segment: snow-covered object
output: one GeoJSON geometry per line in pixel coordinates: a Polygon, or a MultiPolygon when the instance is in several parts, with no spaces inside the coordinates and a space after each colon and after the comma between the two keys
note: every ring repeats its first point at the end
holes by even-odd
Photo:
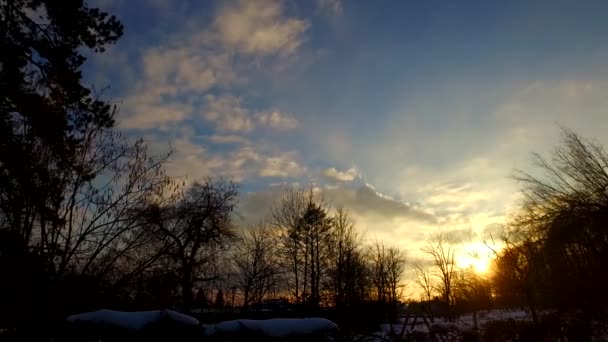
{"type": "Polygon", "coordinates": [[[301,335],[332,332],[337,331],[338,327],[335,323],[327,319],[321,318],[274,318],[276,319],[258,320],[241,319],[221,322],[214,325],[209,325],[205,327],[205,331],[206,335],[229,335],[243,333],[259,333],[269,337],[286,337],[292,335],[301,335]]]}
{"type": "Polygon", "coordinates": [[[79,322],[97,324],[105,324],[132,330],[143,330],[147,325],[158,322],[162,320],[168,320],[182,325],[195,326],[199,324],[198,320],[192,317],[175,311],[169,310],[140,311],[136,312],[126,312],[103,309],[101,310],[78,314],[67,317],[67,321],[71,323],[75,323],[79,322]]]}

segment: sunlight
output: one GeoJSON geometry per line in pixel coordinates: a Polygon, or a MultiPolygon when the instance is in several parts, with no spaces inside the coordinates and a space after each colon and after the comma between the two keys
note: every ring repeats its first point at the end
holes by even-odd
{"type": "Polygon", "coordinates": [[[467,268],[471,267],[479,274],[484,274],[488,272],[490,267],[491,261],[491,254],[487,246],[486,246],[481,243],[470,243],[465,249],[460,257],[457,257],[457,262],[459,267],[463,268],[467,268]]]}
{"type": "Polygon", "coordinates": [[[490,261],[491,261],[489,257],[486,257],[482,254],[478,254],[473,256],[465,255],[460,257],[457,262],[459,267],[464,268],[468,268],[472,267],[476,273],[481,274],[485,274],[489,269],[490,261]]]}

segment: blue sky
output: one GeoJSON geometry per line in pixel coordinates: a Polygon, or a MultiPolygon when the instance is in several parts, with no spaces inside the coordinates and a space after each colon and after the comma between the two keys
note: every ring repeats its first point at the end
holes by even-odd
{"type": "Polygon", "coordinates": [[[349,206],[356,222],[368,235],[412,250],[437,230],[471,231],[480,234],[492,223],[502,223],[516,202],[517,185],[508,178],[514,168],[529,168],[530,152],[546,153],[559,139],[559,125],[568,126],[583,135],[607,144],[607,91],[608,23],[605,19],[608,1],[433,1],[261,0],[241,1],[98,0],[90,3],[119,16],[125,26],[125,36],[105,54],[91,57],[85,71],[86,79],[99,87],[110,86],[105,95],[120,104],[119,127],[132,136],[143,136],[155,151],[175,150],[169,173],[192,180],[209,176],[225,176],[241,183],[241,213],[250,220],[261,219],[283,184],[315,184],[329,202],[349,206]]]}

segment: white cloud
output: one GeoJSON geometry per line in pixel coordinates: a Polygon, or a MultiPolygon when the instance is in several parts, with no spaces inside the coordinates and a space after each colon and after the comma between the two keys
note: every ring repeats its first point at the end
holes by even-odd
{"type": "MultiPolygon", "coordinates": [[[[288,129],[297,126],[297,121],[293,116],[277,111],[262,112],[257,114],[243,105],[243,98],[230,95],[217,97],[208,93],[213,89],[227,90],[236,84],[243,84],[247,79],[247,70],[251,70],[251,63],[257,63],[261,58],[275,56],[269,60],[277,62],[291,58],[304,40],[304,35],[309,26],[307,21],[285,15],[282,1],[269,0],[251,1],[240,0],[228,4],[222,3],[215,13],[211,24],[191,22],[184,25],[185,29],[176,33],[164,43],[142,50],[140,57],[141,74],[125,98],[120,120],[125,128],[142,130],[167,125],[177,125],[200,112],[200,98],[207,99],[207,107],[203,116],[215,125],[218,130],[226,132],[251,132],[257,124],[279,129],[288,129]],[[290,57],[280,59],[276,56],[290,57]]],[[[154,1],[162,5],[166,0],[154,1]]]]}
{"type": "Polygon", "coordinates": [[[343,5],[341,0],[317,0],[317,8],[321,11],[334,15],[339,15],[342,13],[343,9],[343,5]]]}
{"type": "Polygon", "coordinates": [[[323,170],[322,174],[324,177],[332,181],[347,182],[352,181],[359,175],[359,171],[354,167],[349,169],[345,171],[340,171],[333,167],[323,170]]]}
{"type": "Polygon", "coordinates": [[[309,27],[309,23],[304,20],[293,18],[287,18],[283,16],[282,2],[278,0],[260,0],[256,1],[240,0],[233,4],[222,7],[219,11],[214,22],[215,37],[225,47],[245,54],[262,56],[276,54],[288,55],[293,54],[302,43],[304,34],[309,27]]]}
{"type": "Polygon", "coordinates": [[[188,104],[175,101],[164,101],[150,93],[145,93],[135,94],[127,98],[124,104],[121,108],[121,112],[125,112],[128,114],[119,117],[120,127],[128,129],[144,130],[147,129],[163,127],[164,125],[177,123],[183,121],[191,115],[193,109],[188,104]]]}
{"type": "Polygon", "coordinates": [[[242,98],[230,95],[216,96],[209,94],[205,96],[207,103],[207,107],[204,113],[204,116],[208,121],[213,122],[220,131],[245,132],[253,131],[254,125],[249,110],[242,105],[242,98]]]}
{"type": "Polygon", "coordinates": [[[266,126],[277,129],[292,129],[297,126],[298,122],[294,117],[288,114],[280,112],[275,110],[276,111],[256,113],[256,117],[258,121],[261,125],[266,126]]]}
{"type": "Polygon", "coordinates": [[[213,143],[218,144],[250,144],[251,142],[250,140],[244,137],[237,135],[228,135],[214,134],[212,135],[206,137],[206,138],[213,143]]]}
{"type": "Polygon", "coordinates": [[[142,57],[144,84],[152,84],[151,90],[158,89],[161,94],[174,94],[178,92],[203,92],[216,85],[228,85],[234,82],[237,77],[231,65],[232,63],[230,57],[224,53],[209,51],[202,52],[196,46],[181,45],[156,47],[144,51],[142,57]]]}
{"type": "Polygon", "coordinates": [[[266,158],[264,162],[262,167],[259,172],[259,176],[264,177],[294,177],[299,176],[303,174],[305,170],[295,159],[294,155],[290,153],[283,153],[277,156],[266,158]]]}

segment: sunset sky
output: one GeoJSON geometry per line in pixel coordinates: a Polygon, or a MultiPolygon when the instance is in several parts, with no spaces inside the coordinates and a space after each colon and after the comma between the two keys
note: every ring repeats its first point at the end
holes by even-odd
{"type": "Polygon", "coordinates": [[[125,0],[97,0],[89,3],[117,15],[125,26],[125,36],[105,54],[91,57],[85,69],[85,78],[99,89],[109,85],[104,96],[119,105],[119,126],[132,137],[143,136],[154,151],[175,150],[169,173],[193,180],[208,176],[222,176],[240,182],[240,213],[249,223],[261,219],[283,184],[316,184],[330,204],[342,204],[350,209],[356,223],[369,239],[378,239],[416,253],[420,244],[436,231],[483,234],[492,224],[503,223],[516,198],[517,185],[509,178],[514,168],[529,169],[531,152],[545,153],[559,141],[559,125],[568,127],[583,135],[608,144],[608,67],[608,1],[425,1],[255,0],[247,1],[125,0]]]}

